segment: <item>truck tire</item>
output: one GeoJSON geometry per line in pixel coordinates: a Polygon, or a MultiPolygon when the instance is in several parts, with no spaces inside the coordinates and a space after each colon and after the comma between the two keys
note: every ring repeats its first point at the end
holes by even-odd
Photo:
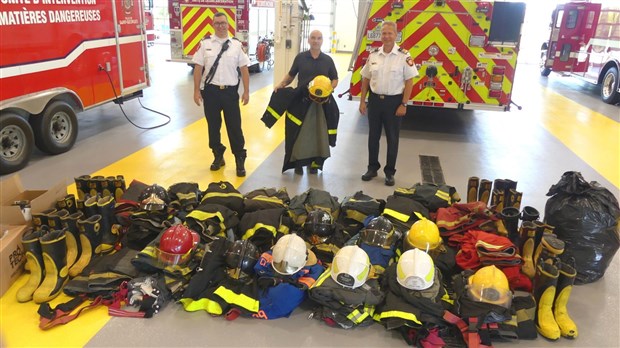
{"type": "Polygon", "coordinates": [[[620,94],[618,91],[620,80],[619,76],[618,69],[614,67],[610,67],[607,71],[602,81],[601,90],[601,97],[604,102],[612,105],[620,102],[620,94]]]}
{"type": "Polygon", "coordinates": [[[32,128],[25,119],[16,114],[11,113],[7,113],[0,116],[0,175],[8,174],[20,170],[26,166],[32,153],[34,146],[34,136],[32,128]]]}
{"type": "MultiPolygon", "coordinates": [[[[539,64],[540,72],[541,76],[546,77],[548,77],[549,76],[551,72],[551,68],[545,66],[547,58],[547,54],[546,51],[542,51],[544,52],[541,52],[540,62],[539,64]]],[[[543,46],[545,45],[544,43],[543,46]]]]}
{"type": "Polygon", "coordinates": [[[30,121],[35,137],[35,145],[43,152],[54,155],[66,152],[72,148],[77,138],[77,133],[78,129],[76,113],[70,105],[63,101],[55,101],[48,105],[41,114],[31,116],[30,121]]]}

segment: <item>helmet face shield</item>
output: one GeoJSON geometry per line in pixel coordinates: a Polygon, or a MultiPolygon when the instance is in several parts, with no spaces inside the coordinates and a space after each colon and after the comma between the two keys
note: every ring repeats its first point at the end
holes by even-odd
{"type": "Polygon", "coordinates": [[[321,104],[326,102],[333,91],[333,88],[331,84],[331,80],[326,76],[322,75],[318,75],[308,84],[309,98],[313,101],[317,103],[321,104]]]}
{"type": "Polygon", "coordinates": [[[158,261],[160,266],[164,267],[168,266],[181,265],[186,263],[191,259],[191,255],[199,239],[198,235],[184,225],[173,225],[162,233],[161,237],[158,244],[155,248],[155,257],[158,261]]]}
{"type": "Polygon", "coordinates": [[[360,240],[364,243],[373,246],[384,248],[390,248],[394,242],[394,235],[393,231],[388,231],[373,229],[365,228],[360,231],[360,240]]]}
{"type": "Polygon", "coordinates": [[[280,238],[274,246],[272,253],[272,268],[278,273],[285,275],[291,275],[302,269],[305,265],[308,257],[306,244],[302,238],[294,234],[290,234],[280,238]]]}
{"type": "Polygon", "coordinates": [[[314,210],[309,213],[303,227],[304,235],[309,243],[315,245],[323,243],[334,234],[334,228],[332,216],[328,212],[321,210],[314,210]]]}
{"type": "Polygon", "coordinates": [[[249,240],[238,240],[233,243],[225,254],[225,262],[227,266],[229,276],[234,279],[243,279],[254,273],[254,266],[258,260],[259,254],[258,249],[249,240]]]}
{"type": "Polygon", "coordinates": [[[169,202],[168,192],[162,187],[156,184],[153,184],[142,191],[138,199],[141,209],[148,211],[159,211],[164,210],[169,202]]]}
{"type": "Polygon", "coordinates": [[[483,284],[471,284],[467,286],[467,296],[472,300],[477,302],[481,302],[494,304],[506,308],[510,308],[512,299],[512,292],[508,289],[503,289],[495,287],[491,285],[483,284]]]}

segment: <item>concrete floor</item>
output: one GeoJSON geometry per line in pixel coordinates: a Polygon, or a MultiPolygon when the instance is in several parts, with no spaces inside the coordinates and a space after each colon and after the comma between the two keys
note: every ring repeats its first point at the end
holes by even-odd
{"type": "MultiPolygon", "coordinates": [[[[509,178],[518,181],[518,190],[524,192],[523,205],[531,205],[543,212],[549,187],[557,182],[565,171],[580,171],[588,181],[597,181],[620,197],[618,167],[610,171],[599,166],[600,157],[620,159],[619,137],[592,139],[579,148],[551,127],[547,120],[551,115],[567,125],[579,124],[584,129],[591,127],[590,120],[603,118],[616,124],[620,121],[620,107],[602,103],[594,86],[553,75],[546,79],[539,77],[536,66],[519,66],[513,99],[524,108],[507,112],[464,111],[411,108],[403,126],[396,177],[396,186],[409,187],[421,180],[418,155],[439,156],[447,183],[456,187],[463,198],[468,177],[473,175],[488,179],[509,178]]],[[[276,347],[300,346],[307,347],[365,347],[406,346],[401,338],[377,325],[353,331],[332,329],[314,320],[307,320],[309,312],[298,308],[290,318],[272,321],[240,320],[230,322],[201,313],[186,313],[179,305],[171,304],[163,312],[148,320],[113,318],[86,344],[92,347],[171,347],[175,346],[276,347]]],[[[182,64],[164,62],[166,46],[149,47],[152,86],[145,91],[142,104],[172,116],[168,126],[146,131],[135,128],[127,122],[113,103],[79,114],[80,127],[78,141],[70,152],[51,158],[36,152],[28,167],[19,172],[26,187],[43,189],[61,180],[71,183],[75,176],[94,173],[150,145],[161,146],[161,140],[203,119],[202,110],[192,103],[192,82],[190,69],[182,64]]],[[[312,187],[327,190],[341,199],[360,190],[374,197],[385,198],[394,190],[384,185],[382,175],[369,182],[362,182],[359,177],[366,169],[367,120],[359,115],[356,102],[338,100],[341,112],[337,143],[321,174],[298,176],[292,172],[280,173],[284,149],[282,143],[257,164],[238,188],[242,192],[261,187],[286,187],[291,197],[312,187]]],[[[575,287],[568,308],[579,329],[579,339],[550,342],[540,338],[535,341],[495,344],[499,347],[517,346],[540,347],[620,347],[620,260],[616,256],[603,279],[596,283],[575,287]]],[[[171,165],[182,168],[191,161],[193,166],[203,166],[201,189],[210,181],[208,168],[211,156],[192,156],[191,150],[206,147],[206,139],[192,138],[192,145],[171,157],[179,160],[171,165]]],[[[159,125],[163,118],[141,109],[136,100],[123,105],[131,120],[143,126],[159,125]]],[[[256,105],[243,114],[244,120],[255,122],[261,117],[266,100],[251,99],[256,105]]],[[[251,76],[251,88],[253,92],[272,83],[271,73],[263,72],[251,76]]],[[[150,171],[148,175],[162,185],[187,180],[186,176],[169,177],[167,173],[150,171]]],[[[269,129],[258,129],[246,135],[246,139],[268,137],[269,129]]],[[[342,80],[335,93],[341,93],[349,87],[345,72],[341,72],[342,80]]],[[[72,324],[74,330],[79,330],[79,320],[72,324]]],[[[256,156],[248,146],[250,160],[256,156]]]]}

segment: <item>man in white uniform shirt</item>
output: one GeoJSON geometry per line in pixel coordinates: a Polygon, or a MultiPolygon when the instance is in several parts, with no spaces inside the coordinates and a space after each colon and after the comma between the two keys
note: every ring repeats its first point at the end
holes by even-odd
{"type": "Polygon", "coordinates": [[[203,103],[205,116],[208,124],[209,145],[214,155],[214,160],[210,167],[212,171],[219,170],[224,164],[224,153],[226,148],[221,142],[220,132],[222,123],[221,113],[223,113],[230,145],[236,161],[236,175],[242,177],[246,175],[244,164],[246,155],[244,135],[242,131],[238,89],[240,73],[243,84],[243,92],[241,99],[245,106],[249,100],[249,58],[242,48],[241,42],[228,36],[228,21],[225,13],[216,13],[213,18],[213,26],[215,30],[215,35],[203,40],[199,48],[194,55],[192,60],[195,65],[194,70],[194,101],[199,106],[203,103]]]}
{"type": "Polygon", "coordinates": [[[413,77],[418,76],[418,72],[408,52],[395,44],[397,33],[396,23],[384,21],[381,28],[381,39],[383,46],[371,52],[361,72],[362,78],[362,84],[359,111],[364,115],[368,110],[369,132],[368,143],[369,159],[366,173],[362,175],[362,181],[368,181],[377,176],[377,172],[381,166],[378,159],[379,153],[379,144],[383,127],[385,130],[387,145],[387,157],[384,169],[386,185],[391,186],[395,184],[394,176],[399,144],[399,133],[401,125],[402,117],[406,115],[407,105],[413,86],[413,77]],[[366,96],[370,90],[367,107],[366,96]]]}

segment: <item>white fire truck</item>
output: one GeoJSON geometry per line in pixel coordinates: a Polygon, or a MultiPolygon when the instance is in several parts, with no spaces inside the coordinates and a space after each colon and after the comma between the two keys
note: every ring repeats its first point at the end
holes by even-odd
{"type": "Polygon", "coordinates": [[[552,71],[581,78],[591,83],[601,85],[601,97],[604,102],[614,105],[620,101],[620,3],[614,1],[605,3],[573,2],[560,5],[553,11],[551,25],[551,32],[549,40],[542,45],[541,60],[541,72],[542,76],[548,76],[552,71]]]}
{"type": "Polygon", "coordinates": [[[0,174],[12,173],[26,166],[35,145],[42,151],[49,154],[58,154],[68,151],[76,141],[78,129],[76,113],[112,101],[120,103],[124,100],[142,95],[142,90],[149,86],[142,2],[122,0],[2,0],[0,11],[0,174]]]}
{"type": "Polygon", "coordinates": [[[408,50],[421,75],[414,79],[414,87],[408,102],[413,105],[446,108],[498,110],[507,112],[513,103],[511,97],[518,56],[522,25],[525,13],[525,4],[520,2],[453,0],[384,0],[380,1],[359,1],[359,9],[357,41],[354,50],[350,91],[352,97],[359,97],[361,90],[361,70],[367,59],[369,51],[381,46],[381,23],[388,20],[396,22],[398,31],[397,43],[401,48],[408,50]]]}

